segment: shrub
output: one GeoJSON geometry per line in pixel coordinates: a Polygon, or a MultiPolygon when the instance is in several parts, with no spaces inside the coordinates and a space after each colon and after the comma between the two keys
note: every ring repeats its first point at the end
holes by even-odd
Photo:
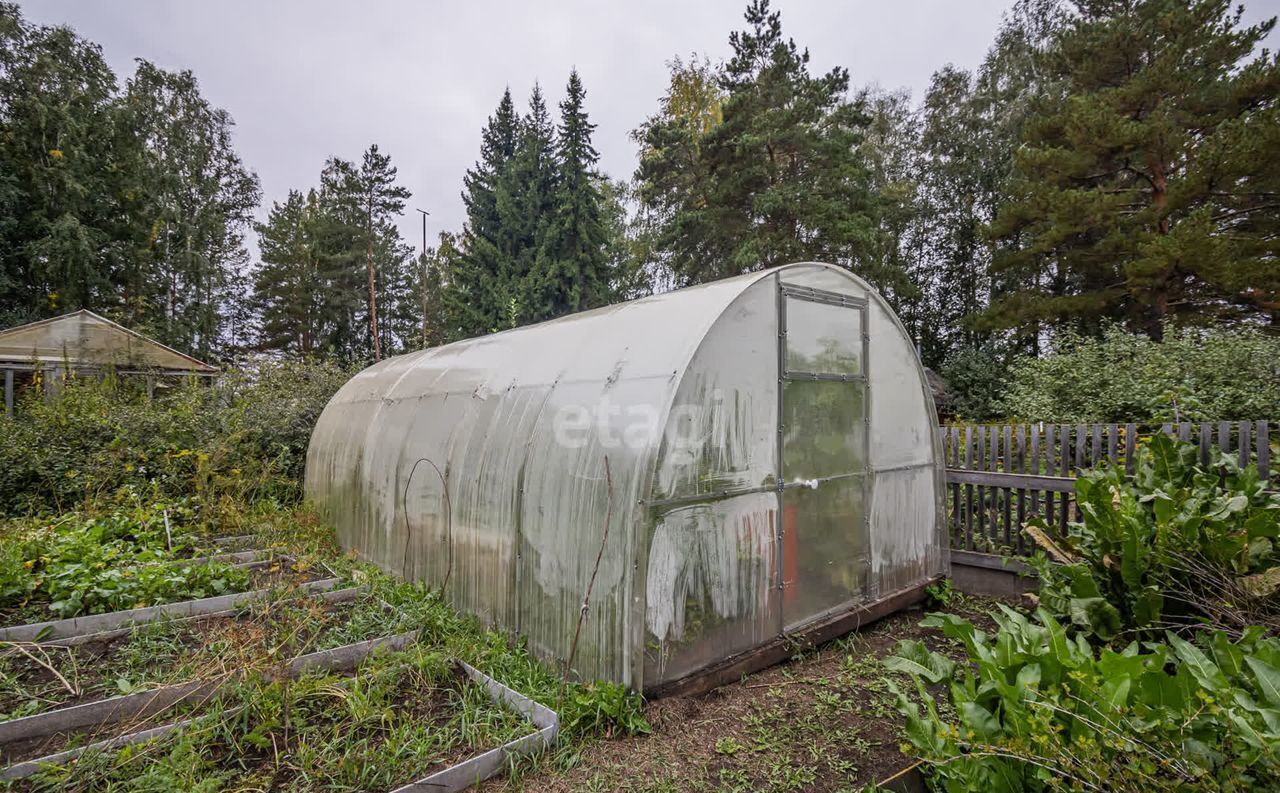
{"type": "Polygon", "coordinates": [[[1027,420],[1061,422],[1132,422],[1155,423],[1178,420],[1268,419],[1280,416],[1280,337],[1265,335],[1254,328],[1166,329],[1164,342],[1155,342],[1112,325],[1097,339],[1068,333],[1057,339],[1053,352],[1040,358],[1019,358],[1008,368],[1008,388],[999,405],[1007,415],[1027,420]]]}
{"type": "Polygon", "coordinates": [[[351,373],[330,363],[257,360],[224,375],[212,386],[189,381],[153,400],[132,380],[108,376],[103,379],[73,378],[53,400],[28,392],[14,418],[0,417],[0,430],[7,442],[0,446],[0,515],[44,514],[91,504],[126,487],[159,498],[191,497],[196,505],[210,511],[222,500],[252,501],[270,499],[288,503],[297,500],[311,427],[330,397],[351,373]]]}
{"type": "Polygon", "coordinates": [[[1158,434],[1139,449],[1132,478],[1119,466],[1108,466],[1081,475],[1075,483],[1080,521],[1071,524],[1062,545],[1076,561],[1061,566],[1039,561],[1042,604],[1105,641],[1126,630],[1150,631],[1170,624],[1209,620],[1235,630],[1253,622],[1278,623],[1275,592],[1280,585],[1280,496],[1267,492],[1253,465],[1242,470],[1233,458],[1218,453],[1210,466],[1200,466],[1196,447],[1158,434]]]}
{"type": "Polygon", "coordinates": [[[954,615],[932,615],[924,622],[963,644],[968,664],[959,664],[916,641],[903,641],[885,666],[911,675],[925,711],[899,691],[899,707],[907,718],[906,738],[922,758],[932,763],[935,780],[947,793],[1057,790],[1166,791],[1269,791],[1280,789],[1280,641],[1254,628],[1234,643],[1222,632],[1203,635],[1198,645],[1169,634],[1168,645],[1131,643],[1118,652],[1069,638],[1066,629],[1043,609],[1032,620],[1003,606],[993,637],[954,615]],[[926,685],[947,684],[943,708],[926,685]]]}
{"type": "Polygon", "coordinates": [[[245,590],[248,583],[248,572],[219,561],[191,564],[181,562],[199,551],[196,539],[179,526],[166,526],[165,519],[170,510],[175,519],[191,513],[181,505],[141,504],[91,516],[71,512],[51,522],[31,519],[9,523],[0,546],[0,610],[18,611],[21,619],[59,618],[113,611],[245,590]]]}
{"type": "Polygon", "coordinates": [[[992,344],[979,347],[962,349],[949,358],[942,370],[941,374],[946,383],[951,408],[957,418],[969,421],[985,421],[1002,416],[1002,398],[1008,375],[1007,355],[1002,355],[992,344]]]}

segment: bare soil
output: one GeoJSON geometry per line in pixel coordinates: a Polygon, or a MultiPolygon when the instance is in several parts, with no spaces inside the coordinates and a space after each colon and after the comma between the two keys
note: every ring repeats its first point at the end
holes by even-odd
{"type": "MultiPolygon", "coordinates": [[[[900,750],[903,720],[888,685],[891,679],[905,685],[907,680],[885,670],[880,663],[902,639],[919,639],[936,651],[963,656],[956,645],[935,630],[920,627],[923,609],[901,612],[787,662],[702,695],[660,699],[647,704],[646,715],[654,730],[649,735],[592,741],[544,759],[535,767],[509,779],[490,780],[484,790],[593,791],[844,791],[887,779],[915,762],[900,750]]],[[[992,624],[987,615],[995,602],[957,596],[947,610],[967,617],[986,628],[992,624]]]]}

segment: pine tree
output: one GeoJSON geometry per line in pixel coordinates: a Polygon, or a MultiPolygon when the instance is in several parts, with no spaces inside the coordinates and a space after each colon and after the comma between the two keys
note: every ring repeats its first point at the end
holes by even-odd
{"type": "Polygon", "coordinates": [[[1280,169],[1280,62],[1260,47],[1275,21],[1245,27],[1226,0],[1081,0],[1071,21],[1042,58],[1044,69],[1064,90],[1040,97],[1015,157],[1012,193],[990,229],[997,242],[1018,238],[1021,245],[998,253],[993,272],[1024,285],[996,302],[986,316],[992,326],[1026,328],[1048,323],[1096,331],[1104,319],[1119,319],[1159,340],[1166,319],[1254,316],[1280,323],[1280,277],[1274,196],[1280,169]]]}
{"type": "Polygon", "coordinates": [[[612,296],[607,245],[610,240],[596,165],[600,157],[590,141],[596,125],[590,122],[584,105],[585,91],[577,71],[573,69],[568,80],[566,99],[560,104],[561,117],[556,136],[556,167],[554,209],[539,257],[539,264],[529,293],[536,306],[533,318],[544,319],[607,304],[612,296]]]}
{"type": "Polygon", "coordinates": [[[300,191],[292,190],[284,203],[275,202],[266,223],[257,225],[261,263],[254,276],[254,290],[259,306],[259,344],[261,348],[310,354],[315,352],[322,322],[320,311],[325,290],[317,268],[315,227],[317,200],[314,190],[305,196],[300,191]]]}
{"type": "Polygon", "coordinates": [[[661,265],[670,271],[676,284],[694,283],[800,260],[823,260],[853,268],[881,287],[905,283],[905,275],[879,258],[879,201],[871,186],[871,175],[861,149],[868,118],[863,105],[848,100],[849,73],[840,67],[816,77],[809,73],[809,55],[783,36],[779,14],[769,11],[768,0],[752,0],[746,12],[747,29],[730,35],[733,56],[717,74],[717,91],[698,90],[697,74],[675,73],[662,111],[636,131],[643,151],[637,176],[643,201],[655,222],[650,247],[661,252],[661,265]],[[691,96],[705,106],[688,113],[684,100],[691,96]]]}
{"type": "Polygon", "coordinates": [[[378,318],[379,292],[387,290],[389,281],[397,289],[401,289],[399,269],[403,266],[405,255],[391,220],[402,212],[410,193],[407,189],[396,184],[397,170],[391,163],[389,156],[380,153],[377,145],[373,144],[364,153],[361,166],[348,188],[355,192],[363,220],[360,224],[365,251],[365,265],[367,280],[366,318],[373,360],[381,360],[383,343],[386,336],[379,328],[378,318]],[[383,287],[379,287],[379,263],[384,266],[383,287]],[[381,255],[375,257],[375,249],[381,255]]]}

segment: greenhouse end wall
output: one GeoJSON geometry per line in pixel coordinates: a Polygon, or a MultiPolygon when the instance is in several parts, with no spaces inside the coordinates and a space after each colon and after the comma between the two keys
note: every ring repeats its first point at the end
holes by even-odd
{"type": "Polygon", "coordinates": [[[920,585],[947,570],[947,554],[940,516],[941,456],[935,445],[933,404],[911,342],[881,298],[846,270],[803,263],[677,291],[384,361],[355,376],[330,402],[317,424],[307,458],[306,495],[337,528],[342,544],[389,571],[443,588],[453,605],[511,633],[523,635],[537,654],[562,662],[569,656],[588,586],[591,591],[573,664],[576,674],[648,689],[684,677],[827,617],[920,585]]]}

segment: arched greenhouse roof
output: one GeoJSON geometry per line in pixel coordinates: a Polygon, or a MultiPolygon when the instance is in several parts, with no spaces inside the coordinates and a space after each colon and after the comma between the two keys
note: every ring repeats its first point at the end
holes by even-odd
{"type": "Polygon", "coordinates": [[[385,360],[358,374],[335,395],[318,422],[308,454],[306,494],[336,527],[344,544],[388,570],[444,587],[453,604],[528,639],[535,652],[562,661],[574,652],[577,673],[650,688],[718,662],[717,654],[743,652],[768,637],[840,609],[927,580],[946,565],[936,511],[940,490],[931,398],[911,341],[883,299],[849,271],[806,262],[649,297],[385,360]],[[592,594],[576,651],[572,641],[588,586],[592,594]]]}

